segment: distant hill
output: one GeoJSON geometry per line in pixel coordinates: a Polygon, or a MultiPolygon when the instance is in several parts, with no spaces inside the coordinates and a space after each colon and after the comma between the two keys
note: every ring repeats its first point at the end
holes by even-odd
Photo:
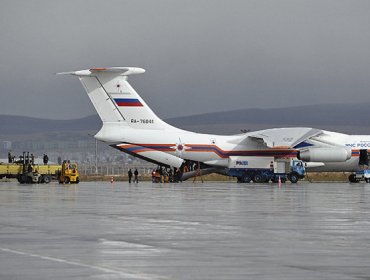
{"type": "Polygon", "coordinates": [[[168,119],[166,121],[173,125],[184,129],[203,133],[228,134],[240,133],[241,129],[247,129],[252,131],[277,127],[286,127],[301,126],[310,127],[351,134],[370,134],[370,102],[365,103],[351,104],[334,104],[312,105],[281,108],[259,109],[247,109],[213,113],[202,114],[168,119]]]}
{"type": "Polygon", "coordinates": [[[40,133],[53,132],[70,131],[93,130],[98,130],[101,126],[102,123],[100,119],[97,115],[90,116],[78,119],[68,120],[54,120],[34,118],[18,116],[0,115],[0,135],[15,134],[29,134],[40,133]]]}
{"type": "MultiPolygon", "coordinates": [[[[251,130],[285,126],[305,126],[336,130],[351,133],[370,133],[370,103],[348,104],[328,104],[266,109],[248,109],[219,112],[172,118],[164,120],[177,127],[201,132],[218,133],[222,134],[237,133],[243,128],[253,129],[251,130]]],[[[69,120],[52,120],[24,117],[16,116],[0,115],[0,135],[32,134],[37,133],[59,132],[97,131],[100,129],[102,123],[98,115],[89,116],[84,118],[69,120]]]]}
{"type": "Polygon", "coordinates": [[[353,125],[370,126],[370,103],[361,103],[357,104],[334,104],[312,105],[282,108],[262,109],[246,109],[223,112],[210,113],[181,117],[167,119],[168,122],[174,125],[196,125],[221,124],[243,123],[254,124],[286,125],[303,126],[332,125],[353,125]]]}
{"type": "MultiPolygon", "coordinates": [[[[361,104],[349,104],[306,106],[272,109],[250,109],[221,112],[166,119],[165,121],[175,126],[186,130],[204,133],[227,135],[240,133],[243,128],[253,131],[277,127],[305,126],[351,134],[370,134],[370,121],[369,114],[370,102],[361,104]]],[[[96,147],[98,147],[98,159],[109,161],[115,160],[118,155],[116,150],[103,143],[98,142],[92,137],[101,127],[102,123],[98,115],[72,120],[51,120],[16,116],[0,115],[0,158],[5,158],[10,148],[15,155],[20,155],[25,151],[29,151],[37,155],[47,153],[51,161],[57,162],[58,157],[66,158],[80,162],[94,162],[96,147]]]]}

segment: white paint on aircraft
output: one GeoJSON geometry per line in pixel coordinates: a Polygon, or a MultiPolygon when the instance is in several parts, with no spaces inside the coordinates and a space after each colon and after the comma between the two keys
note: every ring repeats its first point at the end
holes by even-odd
{"type": "Polygon", "coordinates": [[[354,171],[358,169],[360,149],[370,149],[370,135],[350,135],[306,127],[276,128],[228,136],[196,133],[180,129],[167,124],[156,115],[128,82],[128,76],[145,72],[143,68],[129,67],[112,67],[108,68],[96,68],[78,71],[59,73],[78,76],[103,123],[103,126],[95,136],[96,139],[106,142],[114,147],[132,155],[143,158],[150,161],[175,167],[180,167],[184,160],[188,160],[205,163],[210,166],[226,168],[229,156],[267,156],[296,158],[299,153],[310,162],[306,167],[316,171],[354,171]]]}

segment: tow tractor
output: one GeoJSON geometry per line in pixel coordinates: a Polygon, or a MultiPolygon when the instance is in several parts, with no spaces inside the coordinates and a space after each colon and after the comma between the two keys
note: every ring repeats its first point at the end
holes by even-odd
{"type": "Polygon", "coordinates": [[[78,184],[79,182],[79,175],[76,163],[71,163],[68,161],[64,161],[62,165],[62,168],[60,172],[59,171],[57,177],[60,184],[69,184],[67,183],[74,184],[78,184]]]}
{"type": "Polygon", "coordinates": [[[263,157],[257,157],[250,156],[246,157],[229,157],[229,164],[228,175],[230,176],[237,177],[238,182],[243,183],[248,183],[252,181],[257,183],[270,182],[268,181],[277,182],[285,182],[288,180],[293,183],[297,183],[301,179],[305,178],[305,170],[303,162],[300,160],[285,158],[263,157]]]}

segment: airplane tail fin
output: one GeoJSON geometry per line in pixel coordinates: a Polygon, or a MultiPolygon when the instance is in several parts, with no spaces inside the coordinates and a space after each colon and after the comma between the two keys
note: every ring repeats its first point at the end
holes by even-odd
{"type": "Polygon", "coordinates": [[[132,67],[111,67],[109,68],[96,68],[71,72],[57,73],[60,74],[69,74],[78,76],[103,123],[118,123],[132,128],[147,129],[163,129],[170,126],[159,118],[149,107],[145,102],[127,81],[129,75],[145,73],[145,69],[132,67]]]}

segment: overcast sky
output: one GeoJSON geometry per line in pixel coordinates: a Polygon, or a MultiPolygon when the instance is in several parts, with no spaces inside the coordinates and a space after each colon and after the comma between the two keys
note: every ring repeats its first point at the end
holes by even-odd
{"type": "Polygon", "coordinates": [[[78,79],[72,76],[55,76],[54,73],[98,67],[115,66],[135,66],[145,68],[147,73],[130,78],[132,85],[158,115],[164,118],[202,113],[248,108],[282,107],[305,104],[370,102],[370,1],[297,1],[260,1],[198,1],[137,1],[81,1],[31,1],[1,0],[0,16],[0,114],[7,114],[56,119],[71,119],[96,114],[93,107],[78,79]]]}

